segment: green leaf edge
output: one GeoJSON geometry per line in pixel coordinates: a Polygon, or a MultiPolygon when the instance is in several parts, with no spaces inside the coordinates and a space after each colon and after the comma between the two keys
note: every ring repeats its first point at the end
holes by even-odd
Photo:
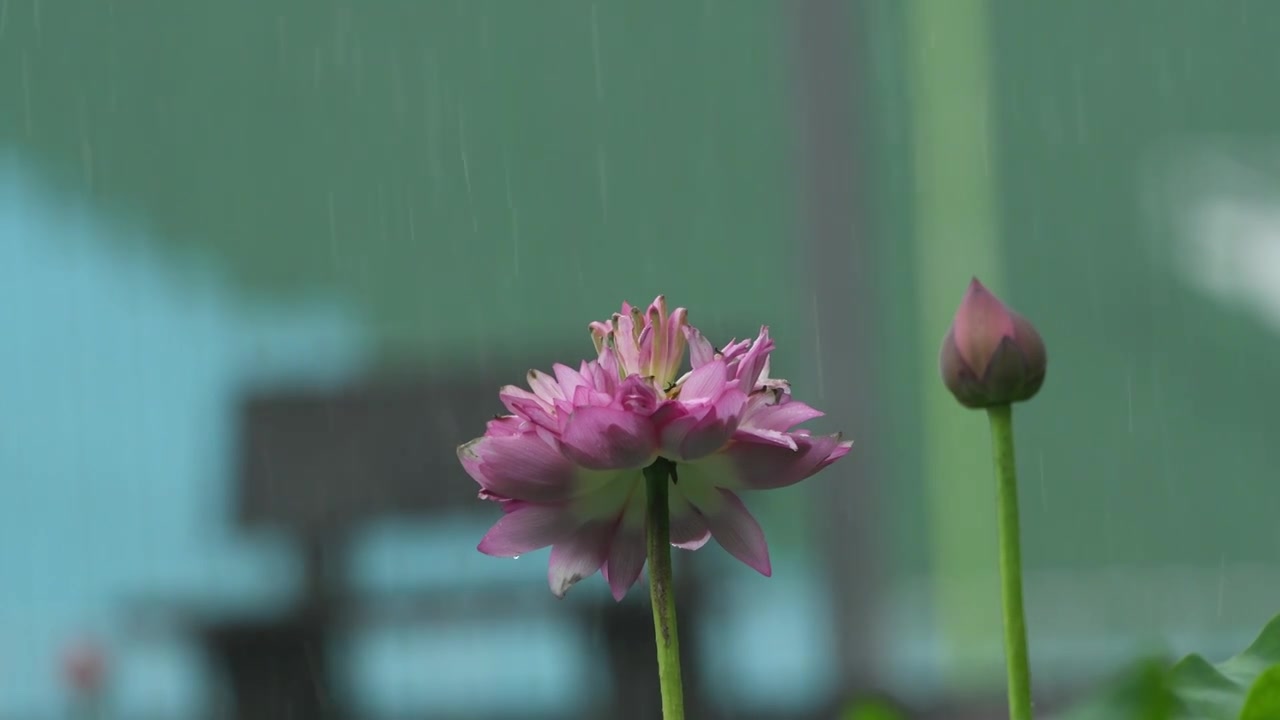
{"type": "Polygon", "coordinates": [[[1145,661],[1123,673],[1121,680],[1111,682],[1103,693],[1061,715],[1060,720],[1225,720],[1280,720],[1280,614],[1267,623],[1254,641],[1242,652],[1216,665],[1210,663],[1198,654],[1190,654],[1156,677],[1152,675],[1152,660],[1145,661]],[[1146,699],[1138,700],[1134,693],[1143,693],[1146,699]]]}

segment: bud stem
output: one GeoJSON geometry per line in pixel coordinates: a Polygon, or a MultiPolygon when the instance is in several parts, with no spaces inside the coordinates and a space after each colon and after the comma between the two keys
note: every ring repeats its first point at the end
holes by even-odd
{"type": "Polygon", "coordinates": [[[988,407],[997,489],[999,552],[999,565],[1001,578],[1005,651],[1007,668],[1009,713],[1011,720],[1032,720],[1030,678],[1025,619],[1022,594],[1020,534],[1016,470],[1011,405],[988,407]]]}
{"type": "Polygon", "coordinates": [[[668,460],[659,459],[644,470],[647,490],[647,557],[659,676],[664,720],[684,720],[684,707],[670,547],[669,482],[673,477],[674,466],[668,460]]]}

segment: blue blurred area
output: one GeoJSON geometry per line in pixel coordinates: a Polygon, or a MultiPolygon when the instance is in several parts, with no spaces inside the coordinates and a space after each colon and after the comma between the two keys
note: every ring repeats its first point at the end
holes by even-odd
{"type": "Polygon", "coordinates": [[[278,538],[238,536],[228,524],[237,399],[248,388],[279,382],[323,386],[341,382],[366,366],[368,349],[357,319],[337,302],[319,297],[286,305],[252,305],[232,292],[216,270],[198,257],[160,259],[146,246],[147,227],[133,218],[104,216],[80,201],[40,186],[11,156],[0,165],[0,291],[6,351],[0,354],[0,373],[13,380],[3,390],[0,473],[5,479],[0,515],[0,655],[0,710],[18,714],[49,710],[59,704],[59,653],[82,632],[101,636],[123,653],[121,700],[125,707],[148,707],[157,696],[167,706],[192,708],[208,689],[191,677],[195,669],[150,658],[151,648],[134,648],[119,628],[130,601],[156,596],[195,597],[232,608],[278,605],[298,588],[296,561],[278,538]],[[137,672],[128,658],[138,651],[137,672]]]}

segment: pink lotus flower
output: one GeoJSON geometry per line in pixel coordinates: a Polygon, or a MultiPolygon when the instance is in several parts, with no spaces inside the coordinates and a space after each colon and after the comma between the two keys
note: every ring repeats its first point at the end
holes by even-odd
{"type": "Polygon", "coordinates": [[[727,552],[768,577],[771,567],[764,534],[736,492],[779,488],[800,482],[847,454],[852,444],[835,436],[815,436],[794,427],[823,413],[792,398],[787,381],[769,378],[769,356],[775,345],[764,327],[756,339],[731,343],[718,352],[687,320],[684,307],[667,314],[664,298],[658,297],[645,313],[626,304],[611,320],[590,325],[598,356],[574,369],[557,363],[551,375],[535,370],[528,373],[529,390],[507,385],[498,394],[510,413],[490,421],[485,434],[457,449],[463,467],[480,486],[480,498],[498,502],[504,513],[477,547],[489,556],[512,557],[552,545],[548,578],[552,592],[560,598],[578,581],[600,570],[619,601],[639,577],[646,559],[644,469],[662,457],[676,465],[669,496],[672,546],[697,550],[713,536],[727,552]],[[687,346],[693,370],[679,375],[687,346]]]}

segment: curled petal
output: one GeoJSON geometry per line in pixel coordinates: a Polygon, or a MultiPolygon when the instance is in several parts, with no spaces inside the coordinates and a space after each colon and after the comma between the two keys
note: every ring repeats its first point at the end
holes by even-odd
{"type": "Polygon", "coordinates": [[[638,370],[640,366],[640,353],[638,338],[643,326],[643,317],[638,309],[626,310],[630,306],[624,306],[624,312],[613,316],[613,348],[619,364],[629,374],[638,370]]]}
{"type": "Polygon", "coordinates": [[[741,341],[732,341],[722,349],[719,354],[729,363],[736,363],[740,361],[742,357],[752,344],[751,340],[745,339],[741,341]]]}
{"type": "Polygon", "coordinates": [[[480,552],[497,557],[513,557],[557,543],[573,531],[574,523],[572,516],[562,507],[509,501],[503,504],[505,515],[494,524],[477,547],[480,552]]]}
{"type": "Polygon", "coordinates": [[[797,447],[795,451],[773,444],[758,443],[750,434],[739,433],[723,452],[713,457],[717,461],[727,461],[727,467],[723,467],[721,486],[753,490],[772,489],[789,486],[809,477],[847,452],[847,448],[840,451],[840,436],[810,436],[793,433],[792,437],[797,447]],[[831,459],[832,453],[837,453],[837,457],[831,459]]]}
{"type": "Polygon", "coordinates": [[[736,377],[741,382],[741,386],[748,392],[755,387],[774,347],[774,343],[770,340],[767,326],[761,328],[759,335],[738,363],[736,377]]]}
{"type": "Polygon", "coordinates": [[[656,448],[656,433],[648,418],[620,409],[605,407],[582,407],[576,409],[568,419],[561,436],[564,454],[570,459],[586,468],[601,470],[641,467],[650,461],[656,448]]]}
{"type": "Polygon", "coordinates": [[[660,399],[656,389],[644,379],[636,375],[631,375],[619,386],[614,398],[618,405],[629,412],[647,416],[653,414],[659,405],[660,399]]]}
{"type": "Polygon", "coordinates": [[[767,430],[751,427],[740,426],[734,436],[738,441],[774,445],[793,451],[797,451],[796,438],[796,433],[792,433],[773,430],[767,430]]]}
{"type": "Polygon", "coordinates": [[[574,584],[598,571],[608,556],[613,537],[616,531],[616,521],[587,523],[575,529],[553,545],[548,568],[548,580],[551,592],[561,599],[574,584]]]}
{"type": "Polygon", "coordinates": [[[823,416],[824,413],[798,401],[791,401],[781,404],[762,404],[753,408],[744,418],[743,425],[747,427],[765,430],[771,430],[784,432],[801,423],[823,416]]]}
{"type": "Polygon", "coordinates": [[[852,441],[844,441],[838,443],[836,447],[821,461],[817,465],[813,472],[815,474],[846,455],[850,452],[852,445],[852,441]]]}

